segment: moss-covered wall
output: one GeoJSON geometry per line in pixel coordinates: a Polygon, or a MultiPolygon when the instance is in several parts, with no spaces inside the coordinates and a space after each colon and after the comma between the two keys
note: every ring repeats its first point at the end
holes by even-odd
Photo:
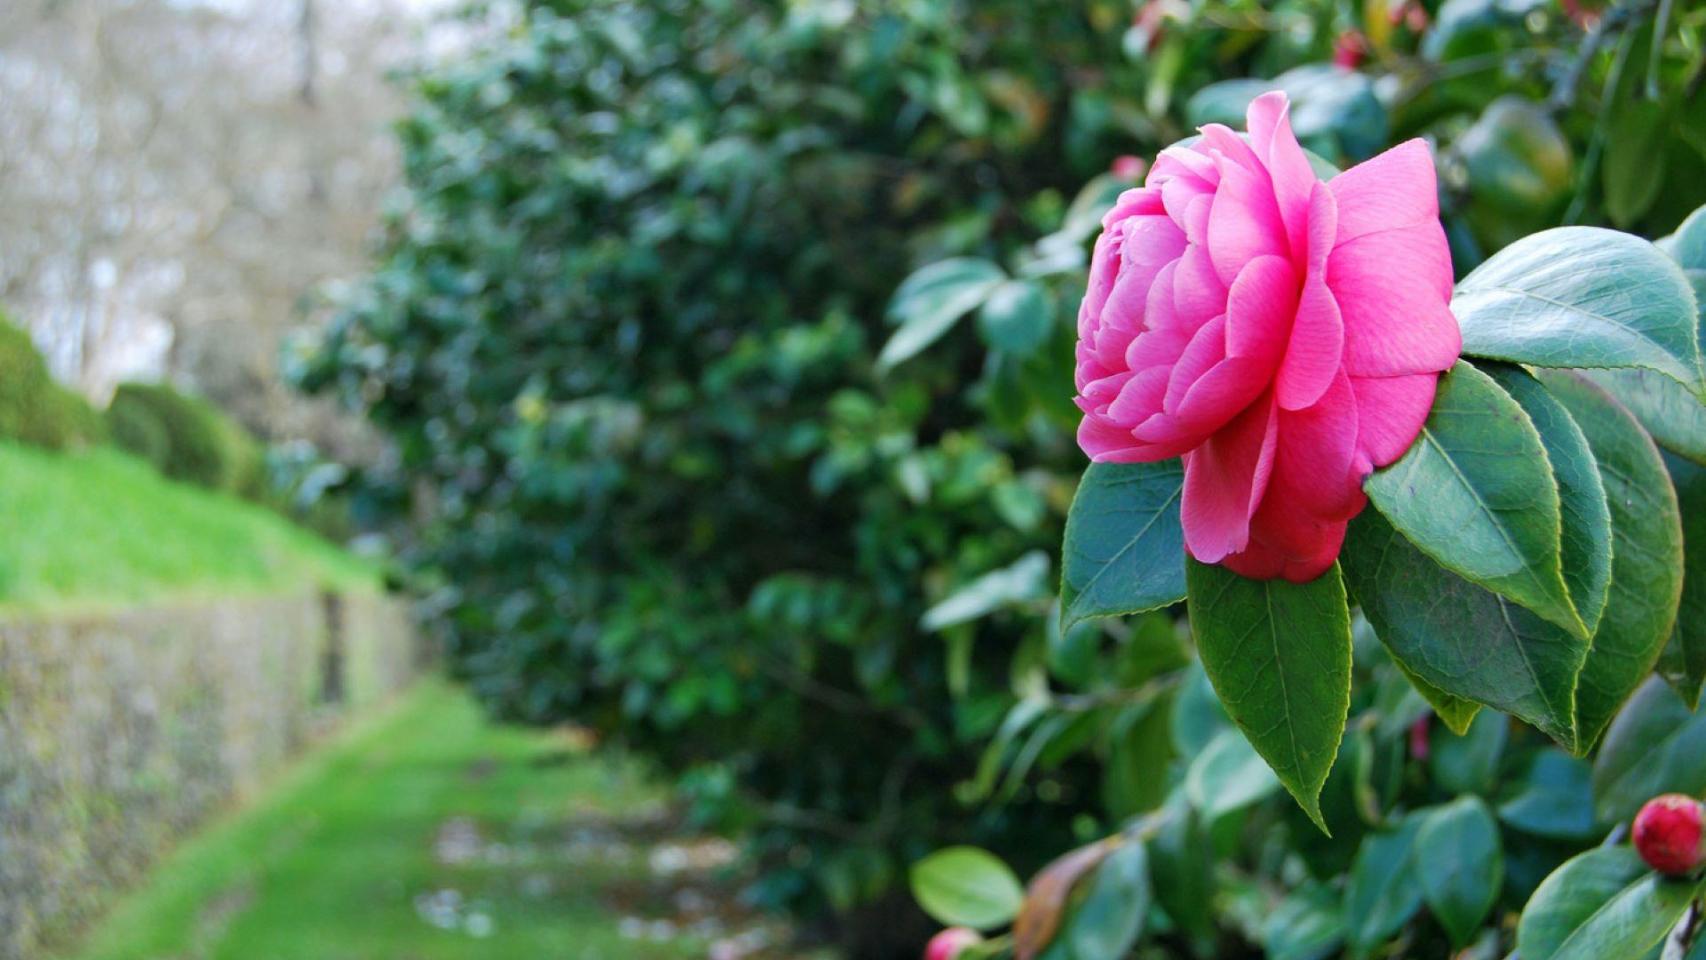
{"type": "Polygon", "coordinates": [[[30,960],[89,920],[114,891],[134,881],[174,838],[258,786],[320,729],[408,684],[422,658],[403,603],[371,594],[241,599],[120,611],[89,618],[0,621],[0,960],[30,960]]]}

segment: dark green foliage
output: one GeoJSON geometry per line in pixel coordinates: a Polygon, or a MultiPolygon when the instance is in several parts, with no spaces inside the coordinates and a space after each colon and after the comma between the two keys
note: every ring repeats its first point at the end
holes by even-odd
{"type": "Polygon", "coordinates": [[[85,398],[55,381],[29,335],[0,313],[0,437],[53,450],[99,442],[105,436],[100,421],[85,398]]]}
{"type": "Polygon", "coordinates": [[[508,38],[419,82],[417,109],[400,127],[409,194],[378,268],[298,374],[308,387],[340,391],[397,439],[405,473],[433,512],[416,559],[441,580],[453,666],[500,715],[544,724],[571,717],[628,740],[688,778],[709,814],[753,821],[770,901],[843,910],[896,897],[906,864],[935,844],[964,838],[993,844],[1028,863],[1067,842],[1071,814],[1095,803],[1081,769],[1054,769],[1045,801],[1027,789],[1007,809],[970,810],[955,800],[954,785],[972,775],[977,745],[1011,699],[1006,661],[1015,646],[1044,642],[1048,565],[1022,564],[979,619],[932,633],[919,622],[936,600],[1057,540],[1075,453],[1068,415],[1049,421],[1031,398],[1066,391],[1070,325],[1051,316],[1040,339],[997,310],[1000,339],[1031,350],[987,369],[983,388],[1007,406],[1011,427],[992,427],[968,386],[987,362],[969,324],[879,376],[887,299],[919,261],[951,253],[1004,257],[1017,235],[1060,223],[1062,198],[1108,162],[1109,120],[1076,120],[1070,102],[1120,88],[1117,74],[1065,78],[1059,62],[1116,62],[1120,30],[1024,3],[981,4],[975,23],[902,12],[856,12],[843,24],[767,3],[564,4],[572,20],[539,11],[508,38]],[[1007,67],[1013,106],[993,111],[975,85],[993,66],[1007,67]]]}
{"type": "Polygon", "coordinates": [[[171,478],[211,489],[235,493],[254,499],[260,494],[262,479],[259,447],[254,439],[240,426],[206,402],[163,384],[126,383],[117,388],[106,415],[115,444],[150,462],[171,478]]]}

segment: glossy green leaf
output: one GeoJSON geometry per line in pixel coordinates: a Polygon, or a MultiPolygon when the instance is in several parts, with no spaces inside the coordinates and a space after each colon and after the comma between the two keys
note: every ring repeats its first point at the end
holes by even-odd
{"type": "Polygon", "coordinates": [[[1155,899],[1173,923],[1198,938],[1210,936],[1214,929],[1215,880],[1212,859],[1204,855],[1204,851],[1211,848],[1211,840],[1201,820],[1190,805],[1180,800],[1170,800],[1166,808],[1166,820],[1148,843],[1155,899]]]}
{"type": "Polygon", "coordinates": [[[1203,667],[1230,716],[1309,816],[1325,831],[1317,799],[1337,753],[1350,705],[1351,635],[1345,591],[1337,565],[1309,584],[1296,584],[1281,580],[1258,581],[1243,578],[1222,567],[1191,561],[1187,566],[1190,619],[1203,667]]]}
{"type": "Polygon", "coordinates": [[[1462,329],[1465,354],[1548,367],[1603,368],[1634,367],[1656,370],[1686,386],[1697,396],[1706,397],[1706,379],[1696,338],[1697,315],[1694,294],[1681,269],[1650,242],[1628,234],[1590,227],[1564,227],[1535,233],[1501,250],[1459,283],[1451,305],[1462,329]]]}
{"type": "Polygon", "coordinates": [[[986,616],[998,610],[1012,605],[1045,598],[1048,594],[1049,556],[1040,549],[1027,553],[1009,565],[982,575],[954,592],[928,609],[921,618],[920,627],[927,631],[937,631],[986,616]]]}
{"type": "Polygon", "coordinates": [[[986,259],[959,257],[932,263],[910,275],[896,292],[889,306],[889,315],[899,326],[882,350],[877,362],[879,369],[888,369],[915,356],[946,333],[958,319],[979,306],[1007,277],[1000,267],[986,259]]]}
{"type": "Polygon", "coordinates": [[[1540,617],[1586,637],[1589,632],[1574,608],[1561,569],[1561,503],[1541,437],[1520,404],[1486,374],[1461,361],[1441,379],[1433,407],[1416,442],[1400,460],[1370,476],[1364,485],[1372,504],[1398,531],[1440,565],[1537,613],[1540,617]]]}
{"type": "Polygon", "coordinates": [[[1488,794],[1495,786],[1508,737],[1509,723],[1505,716],[1495,711],[1481,711],[1461,736],[1448,731],[1437,731],[1431,738],[1429,764],[1434,779],[1439,788],[1449,793],[1488,794]]]}
{"type": "Polygon", "coordinates": [[[1231,726],[1231,721],[1201,666],[1200,662],[1193,661],[1184,671],[1172,709],[1171,726],[1172,739],[1177,753],[1193,758],[1200,753],[1222,732],[1231,726]]]}
{"type": "Polygon", "coordinates": [[[1677,495],[1682,527],[1684,548],[1682,593],[1675,625],[1659,661],[1658,670],[1692,708],[1698,705],[1703,684],[1706,680],[1706,468],[1667,453],[1666,466],[1677,495]]]}
{"type": "Polygon", "coordinates": [[[1016,917],[1025,895],[1019,879],[1003,861],[983,849],[959,845],[935,852],[914,864],[910,876],[913,895],[923,909],[943,925],[960,925],[986,930],[1006,925],[1016,917]]]}
{"type": "Polygon", "coordinates": [[[1566,408],[1585,434],[1601,475],[1613,520],[1613,573],[1606,609],[1579,677],[1576,692],[1577,753],[1585,752],[1598,738],[1616,712],[1655,664],[1675,624],[1682,586],[1682,532],[1676,496],[1657,448],[1631,415],[1597,387],[1575,374],[1545,371],[1542,381],[1566,408]]]}
{"type": "Polygon", "coordinates": [[[1559,749],[1547,748],[1535,753],[1528,769],[1519,779],[1517,792],[1498,806],[1498,815],[1503,822],[1525,833],[1544,838],[1577,841],[1593,836],[1597,826],[1593,811],[1591,768],[1588,763],[1559,749]]]}
{"type": "Polygon", "coordinates": [[[1518,927],[1517,951],[1523,960],[1640,960],[1662,939],[1687,907],[1695,888],[1695,884],[1664,879],[1650,871],[1629,846],[1595,848],[1574,857],[1552,873],[1536,890],[1524,910],[1518,927]]]}
{"type": "Polygon", "coordinates": [[[1220,733],[1192,762],[1187,772],[1185,783],[1186,794],[1195,808],[1201,811],[1203,818],[1211,824],[1226,814],[1246,807],[1272,794],[1281,786],[1273,771],[1239,731],[1228,729],[1220,733]]]}
{"type": "Polygon", "coordinates": [[[1185,553],[1180,515],[1183,469],[1178,459],[1148,464],[1092,464],[1084,474],[1068,515],[1063,548],[1061,595],[1062,623],[1068,627],[1087,618],[1130,614],[1175,603],[1185,596],[1185,553]]]}
{"type": "Polygon", "coordinates": [[[1053,306],[1043,288],[1034,282],[1023,280],[1010,280],[1000,284],[991,291],[978,313],[979,332],[990,347],[1016,354],[1027,354],[1041,346],[1048,339],[1053,319],[1053,306]]]}
{"type": "Polygon", "coordinates": [[[1645,801],[1668,791],[1696,795],[1706,792],[1706,713],[1693,713],[1664,681],[1656,677],[1646,680],[1607,730],[1594,764],[1592,780],[1595,812],[1602,823],[1614,823],[1631,819],[1645,801]]]}
{"type": "Polygon", "coordinates": [[[1689,214],[1670,237],[1666,238],[1666,252],[1682,266],[1685,271],[1706,270],[1706,207],[1701,207],[1689,214]]]}
{"type": "Polygon", "coordinates": [[[1080,958],[1116,958],[1126,956],[1141,934],[1151,901],[1151,891],[1147,850],[1142,842],[1127,841],[1104,859],[1091,879],[1084,899],[1070,921],[1067,936],[1073,956],[1080,958]]]}
{"type": "MultiPolygon", "coordinates": [[[[1586,375],[1607,390],[1629,409],[1661,446],[1706,466],[1706,403],[1670,377],[1646,369],[1586,370],[1586,375]]],[[[1699,315],[1696,340],[1701,340],[1700,329],[1706,327],[1706,214],[1704,207],[1690,216],[1673,236],[1670,253],[1680,264],[1694,292],[1699,315]]]]}
{"type": "Polygon", "coordinates": [[[1420,909],[1423,897],[1422,888],[1416,877],[1413,854],[1420,821],[1418,817],[1408,817],[1393,829],[1366,835],[1357,853],[1347,882],[1344,911],[1348,939],[1353,956],[1365,956],[1403,927],[1420,909]]]}
{"type": "Polygon", "coordinates": [[[1170,716],[1171,698],[1162,698],[1124,708],[1110,726],[1108,733],[1108,754],[1103,776],[1105,803],[1111,816],[1121,819],[1155,808],[1165,799],[1167,784],[1167,768],[1173,757],[1170,716]]]}
{"type": "Polygon", "coordinates": [[[1473,700],[1523,719],[1565,745],[1574,746],[1574,697],[1576,678],[1587,658],[1588,642],[1537,617],[1529,611],[1440,567],[1394,530],[1376,511],[1366,510],[1352,521],[1340,559],[1349,587],[1384,645],[1411,674],[1455,696],[1473,700]]]}
{"type": "Polygon", "coordinates": [[[1503,884],[1503,854],[1498,825],[1485,803],[1477,797],[1464,797],[1425,813],[1417,833],[1413,862],[1428,907],[1449,934],[1455,947],[1467,946],[1491,911],[1503,884]]]}
{"type": "Polygon", "coordinates": [[[1629,409],[1660,445],[1697,463],[1706,464],[1706,406],[1684,387],[1668,377],[1649,369],[1584,370],[1587,377],[1610,393],[1629,409]]]}
{"type": "Polygon", "coordinates": [[[1293,893],[1275,907],[1262,927],[1263,944],[1268,960],[1321,960],[1334,954],[1345,940],[1345,919],[1341,910],[1341,900],[1325,887],[1311,885],[1293,893]]]}
{"type": "Polygon", "coordinates": [[[1540,435],[1558,487],[1561,506],[1561,568],[1573,604],[1583,624],[1592,631],[1603,612],[1610,583],[1612,560],[1612,529],[1605,488],[1587,439],[1566,408],[1536,379],[1521,368],[1492,363],[1486,371],[1521,406],[1540,435]]]}
{"type": "Polygon", "coordinates": [[[1400,660],[1394,659],[1394,664],[1410,684],[1422,697],[1451,732],[1460,735],[1465,734],[1483,708],[1479,703],[1448,693],[1418,676],[1400,660]]]}

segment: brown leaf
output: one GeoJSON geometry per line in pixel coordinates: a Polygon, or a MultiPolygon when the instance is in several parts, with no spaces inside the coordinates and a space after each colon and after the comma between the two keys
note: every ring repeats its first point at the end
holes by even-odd
{"type": "Polygon", "coordinates": [[[1054,860],[1035,875],[1027,887],[1025,897],[1012,928],[1015,960],[1033,960],[1052,940],[1059,929],[1068,899],[1077,882],[1092,870],[1124,840],[1116,834],[1069,852],[1054,860]]]}

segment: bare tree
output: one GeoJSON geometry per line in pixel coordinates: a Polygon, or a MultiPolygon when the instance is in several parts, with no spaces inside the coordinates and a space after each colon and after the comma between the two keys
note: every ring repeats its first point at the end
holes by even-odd
{"type": "Polygon", "coordinates": [[[400,108],[386,73],[417,55],[442,0],[347,0],[334,4],[281,4],[267,0],[14,0],[0,4],[0,304],[33,332],[57,374],[100,400],[122,379],[170,377],[207,393],[265,434],[330,440],[339,432],[329,412],[294,396],[276,375],[280,343],[307,319],[304,300],[325,283],[359,273],[395,162],[388,124],[400,108]]]}

